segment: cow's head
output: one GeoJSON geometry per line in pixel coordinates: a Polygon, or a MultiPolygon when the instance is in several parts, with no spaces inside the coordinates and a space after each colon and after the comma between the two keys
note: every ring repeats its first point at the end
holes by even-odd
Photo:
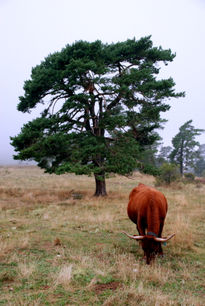
{"type": "Polygon", "coordinates": [[[126,232],[122,232],[130,238],[136,240],[140,241],[141,243],[142,248],[144,252],[144,254],[146,258],[146,263],[149,264],[152,259],[154,259],[156,254],[159,253],[161,248],[160,243],[165,242],[171,239],[175,234],[169,235],[169,236],[165,238],[161,238],[148,235],[141,236],[135,235],[131,235],[126,233],[126,232]]]}

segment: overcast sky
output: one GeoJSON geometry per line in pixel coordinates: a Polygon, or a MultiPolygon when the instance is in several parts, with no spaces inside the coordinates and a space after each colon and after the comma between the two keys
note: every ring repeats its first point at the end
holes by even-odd
{"type": "MultiPolygon", "coordinates": [[[[162,77],[172,76],[176,83],[176,91],[186,91],[186,97],[169,101],[172,109],[162,116],[168,120],[164,130],[160,132],[165,145],[171,145],[171,140],[176,134],[180,126],[192,118],[195,128],[205,128],[205,114],[204,95],[205,79],[204,75],[205,67],[205,0],[78,0],[0,0],[0,39],[1,43],[0,54],[0,164],[12,162],[13,148],[9,145],[10,137],[18,134],[22,125],[33,118],[38,114],[37,109],[29,115],[17,111],[18,97],[24,94],[23,89],[24,80],[29,79],[32,67],[36,66],[49,54],[62,49],[65,45],[80,40],[94,41],[99,39],[106,43],[121,41],[134,37],[139,40],[142,36],[152,35],[153,45],[168,48],[177,53],[175,60],[162,70],[162,77]]],[[[205,143],[205,134],[197,138],[201,144],[205,143]]]]}

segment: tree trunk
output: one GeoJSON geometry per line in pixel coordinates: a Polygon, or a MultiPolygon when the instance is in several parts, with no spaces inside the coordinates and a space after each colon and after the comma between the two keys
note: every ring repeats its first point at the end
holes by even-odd
{"type": "Polygon", "coordinates": [[[184,173],[183,160],[183,154],[181,151],[180,156],[180,161],[179,159],[180,167],[180,173],[182,177],[184,173]]]}
{"type": "Polygon", "coordinates": [[[184,168],[183,170],[184,166],[183,168],[184,156],[184,141],[182,140],[180,152],[180,172],[181,176],[183,176],[184,168]]]}
{"type": "Polygon", "coordinates": [[[182,177],[184,173],[183,165],[183,162],[180,161],[180,173],[182,177]]]}
{"type": "Polygon", "coordinates": [[[96,189],[94,196],[107,196],[106,187],[105,177],[104,173],[102,174],[93,174],[95,175],[96,189]]]}

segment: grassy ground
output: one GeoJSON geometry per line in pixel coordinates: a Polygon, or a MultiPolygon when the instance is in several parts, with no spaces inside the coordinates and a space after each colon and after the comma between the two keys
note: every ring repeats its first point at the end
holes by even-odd
{"type": "Polygon", "coordinates": [[[205,185],[176,185],[169,188],[158,188],[166,195],[169,205],[169,209],[164,230],[164,235],[176,232],[176,237],[171,240],[164,249],[165,257],[161,259],[157,258],[153,264],[148,266],[141,260],[142,251],[137,243],[120,233],[124,230],[132,234],[136,233],[135,225],[127,218],[126,209],[129,192],[140,182],[154,186],[154,181],[153,177],[136,174],[130,179],[117,176],[107,180],[108,197],[99,199],[92,196],[94,189],[94,179],[83,176],[66,175],[58,176],[45,174],[35,167],[1,167],[0,172],[0,305],[205,305],[205,241],[204,237],[205,231],[205,185]]]}

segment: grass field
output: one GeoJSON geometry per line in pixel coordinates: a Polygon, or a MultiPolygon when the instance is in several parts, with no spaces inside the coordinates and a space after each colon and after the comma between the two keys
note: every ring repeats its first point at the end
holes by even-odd
{"type": "Polygon", "coordinates": [[[154,186],[154,180],[151,176],[147,176],[137,173],[130,179],[117,176],[107,180],[107,189],[109,196],[105,198],[96,198],[92,196],[94,192],[94,181],[92,177],[69,175],[58,176],[45,174],[36,167],[0,167],[0,305],[180,305],[205,305],[205,185],[193,184],[177,184],[168,188],[158,187],[168,199],[169,209],[163,232],[164,236],[175,231],[176,235],[164,248],[165,257],[161,259],[157,258],[151,266],[146,265],[142,259],[142,250],[136,242],[121,234],[123,230],[136,235],[135,225],[128,219],[126,211],[129,192],[140,182],[154,186]]]}

